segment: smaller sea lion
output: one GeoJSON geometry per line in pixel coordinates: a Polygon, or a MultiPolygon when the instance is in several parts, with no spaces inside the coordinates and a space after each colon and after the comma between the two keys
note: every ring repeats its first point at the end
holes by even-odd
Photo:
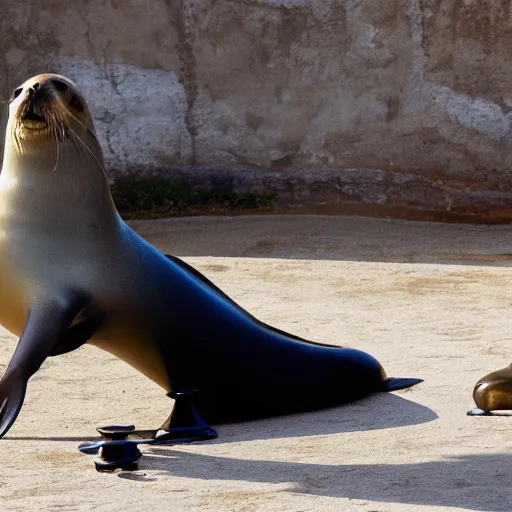
{"type": "Polygon", "coordinates": [[[512,411],[512,364],[507,367],[494,372],[490,373],[479,380],[475,386],[473,393],[473,398],[478,408],[468,411],[468,415],[476,416],[491,415],[504,415],[493,413],[493,411],[503,411],[508,410],[512,411]]]}

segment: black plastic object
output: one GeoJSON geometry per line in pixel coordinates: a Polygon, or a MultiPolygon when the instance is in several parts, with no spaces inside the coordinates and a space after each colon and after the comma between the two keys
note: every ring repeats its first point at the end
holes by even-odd
{"type": "Polygon", "coordinates": [[[138,448],[138,444],[149,444],[152,440],[136,440],[119,439],[115,440],[110,440],[100,441],[96,443],[85,443],[79,446],[79,450],[83,453],[89,454],[99,452],[98,457],[94,460],[97,471],[106,472],[111,472],[117,469],[130,470],[136,470],[138,467],[137,461],[143,455],[138,448]]]}
{"type": "Polygon", "coordinates": [[[99,454],[95,461],[97,471],[113,471],[117,469],[130,470],[136,470],[138,466],[137,461],[142,455],[137,446],[141,444],[182,444],[213,439],[217,437],[217,432],[201,418],[196,409],[193,402],[197,392],[193,389],[175,392],[171,392],[168,396],[175,399],[174,407],[169,417],[159,429],[145,430],[137,430],[134,425],[113,425],[96,428],[103,438],[96,442],[79,444],[79,451],[86,454],[99,454]]]}
{"type": "Polygon", "coordinates": [[[97,430],[102,436],[106,440],[125,440],[135,429],[135,425],[112,425],[110,426],[102,427],[98,427],[97,430]]]}
{"type": "Polygon", "coordinates": [[[194,402],[197,392],[196,390],[183,390],[185,391],[172,392],[167,395],[175,400],[175,404],[172,413],[166,421],[154,435],[155,444],[180,444],[208,440],[213,439],[217,437],[217,433],[198,413],[195,407],[194,402]]]}

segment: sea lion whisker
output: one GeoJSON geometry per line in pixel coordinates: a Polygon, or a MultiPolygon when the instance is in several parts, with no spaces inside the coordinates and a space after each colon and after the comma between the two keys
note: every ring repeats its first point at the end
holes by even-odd
{"type": "Polygon", "coordinates": [[[11,129],[11,135],[15,143],[15,146],[18,151],[22,156],[24,152],[23,147],[23,146],[20,139],[20,128],[18,123],[13,123],[13,125],[11,129]]]}
{"type": "Polygon", "coordinates": [[[99,146],[99,141],[96,134],[93,130],[74,115],[68,108],[64,106],[63,108],[65,109],[67,114],[83,127],[84,127],[91,136],[95,139],[99,146]]]}
{"type": "Polygon", "coordinates": [[[82,143],[81,139],[75,134],[75,132],[70,129],[69,124],[66,128],[63,124],[62,127],[62,138],[64,139],[67,133],[68,140],[70,140],[74,148],[77,155],[81,156],[82,152],[80,151],[80,147],[82,143]],[[78,141],[80,141],[80,145],[79,143],[78,141]]]}
{"type": "Polygon", "coordinates": [[[57,152],[56,157],[56,161],[53,170],[55,172],[58,166],[60,155],[60,143],[59,138],[57,132],[57,125],[53,123],[52,128],[52,135],[55,140],[56,144],[56,148],[57,152]]]}
{"type": "Polygon", "coordinates": [[[80,146],[77,141],[73,134],[69,133],[70,140],[72,143],[75,150],[76,154],[81,155],[80,148],[80,146]]]}
{"type": "Polygon", "coordinates": [[[82,156],[83,152],[80,151],[80,147],[85,145],[81,138],[68,126],[66,130],[71,141],[72,141],[78,155],[82,156]]]}
{"type": "Polygon", "coordinates": [[[87,145],[79,136],[69,125],[68,127],[67,127],[70,132],[83,146],[90,154],[94,159],[100,168],[103,172],[106,172],[104,167],[94,153],[87,145]]]}

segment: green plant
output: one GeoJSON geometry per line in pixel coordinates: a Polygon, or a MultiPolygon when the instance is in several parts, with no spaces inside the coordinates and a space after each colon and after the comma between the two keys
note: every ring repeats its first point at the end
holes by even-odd
{"type": "Polygon", "coordinates": [[[174,214],[185,213],[195,209],[219,208],[229,210],[237,210],[267,208],[272,206],[275,194],[260,194],[252,192],[237,193],[223,191],[217,188],[205,189],[193,189],[187,180],[181,179],[172,179],[156,177],[148,178],[122,177],[116,180],[111,188],[113,199],[120,213],[132,215],[143,214],[174,214]]]}

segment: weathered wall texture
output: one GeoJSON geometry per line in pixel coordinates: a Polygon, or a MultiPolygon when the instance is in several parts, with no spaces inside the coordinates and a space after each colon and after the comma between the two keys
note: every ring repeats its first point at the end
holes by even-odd
{"type": "Polygon", "coordinates": [[[283,200],[298,203],[363,203],[384,208],[416,207],[441,212],[512,217],[512,178],[510,168],[512,149],[512,8],[509,0],[199,0],[90,0],[78,3],[61,0],[2,0],[0,4],[0,41],[1,98],[7,98],[11,89],[30,75],[51,69],[68,75],[78,83],[92,107],[110,172],[182,172],[199,182],[220,175],[221,182],[235,187],[276,188],[283,200]]]}

